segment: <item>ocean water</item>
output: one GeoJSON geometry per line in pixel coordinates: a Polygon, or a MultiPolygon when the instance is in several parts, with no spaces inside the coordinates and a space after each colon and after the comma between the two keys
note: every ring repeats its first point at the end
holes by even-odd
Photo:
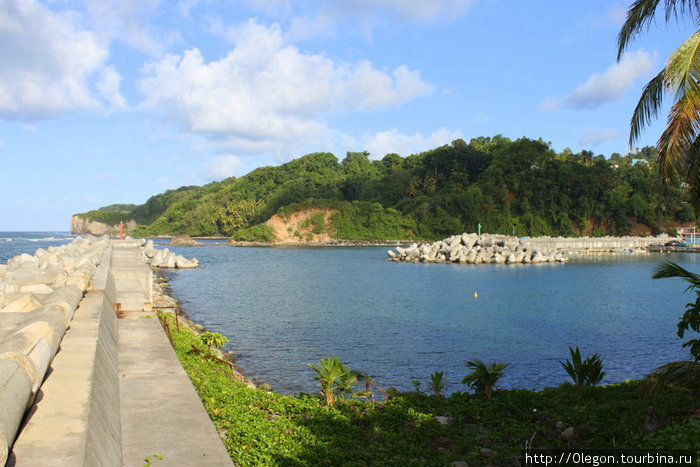
{"type": "Polygon", "coordinates": [[[50,246],[57,246],[72,242],[75,236],[67,232],[0,232],[0,264],[4,264],[7,260],[23,253],[32,254],[39,248],[46,248],[50,246]]]}
{"type": "MultiPolygon", "coordinates": [[[[173,295],[180,300],[191,319],[230,338],[226,348],[237,354],[239,367],[249,376],[268,383],[281,393],[316,392],[317,385],[307,364],[333,354],[355,369],[367,372],[380,387],[413,388],[412,380],[420,380],[424,389],[433,370],[444,371],[450,392],[467,389],[459,382],[467,372],[463,361],[475,358],[509,363],[501,386],[536,389],[557,385],[569,379],[558,362],[568,357],[568,346],[578,346],[585,357],[597,352],[603,357],[606,384],[641,377],[660,364],[689,357],[676,333],[676,323],[693,295],[685,292],[685,282],[676,279],[652,280],[651,275],[661,261],[672,260],[700,273],[700,254],[592,255],[578,257],[565,264],[509,265],[453,265],[398,263],[385,261],[387,248],[262,248],[213,246],[170,248],[176,252],[199,259],[202,269],[166,271],[173,295]]],[[[70,242],[75,237],[64,232],[44,233],[0,233],[0,261],[41,248],[70,242]]]]}
{"type": "Polygon", "coordinates": [[[697,272],[699,256],[694,254],[588,255],[565,264],[487,265],[404,264],[385,261],[387,248],[298,248],[193,247],[173,249],[189,257],[198,257],[204,269],[168,271],[173,295],[180,299],[193,320],[230,338],[226,349],[234,352],[244,373],[267,383],[280,393],[315,392],[318,387],[307,364],[333,354],[353,368],[368,373],[380,387],[413,388],[412,380],[421,381],[424,389],[433,370],[444,371],[450,392],[467,389],[460,383],[467,371],[463,362],[474,358],[510,363],[502,380],[502,386],[536,389],[557,385],[569,379],[559,362],[568,358],[568,346],[578,346],[585,357],[597,352],[603,357],[606,384],[641,377],[657,366],[689,356],[675,330],[686,303],[693,299],[682,280],[651,280],[651,275],[661,261],[674,260],[697,272]]]}

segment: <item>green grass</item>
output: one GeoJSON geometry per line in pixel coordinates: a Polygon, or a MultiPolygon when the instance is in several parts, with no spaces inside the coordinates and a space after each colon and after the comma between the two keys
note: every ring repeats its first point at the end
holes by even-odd
{"type": "Polygon", "coordinates": [[[320,395],[287,396],[249,388],[238,380],[226,365],[193,352],[192,345],[208,353],[194,333],[183,327],[178,333],[173,326],[171,330],[176,351],[224,441],[235,465],[446,465],[457,460],[466,461],[469,465],[514,464],[526,442],[531,439],[531,448],[668,448],[700,450],[700,417],[692,417],[691,410],[698,408],[698,400],[687,394],[667,394],[644,400],[638,396],[639,380],[602,387],[587,387],[581,392],[568,384],[538,392],[526,390],[498,390],[490,401],[461,391],[442,398],[417,392],[397,393],[386,402],[340,401],[333,407],[322,406],[320,395]],[[644,426],[648,408],[652,405],[662,429],[650,435],[644,426]],[[557,420],[576,429],[576,436],[569,447],[555,426],[557,420]],[[443,427],[434,416],[449,416],[449,423],[443,427]]]}

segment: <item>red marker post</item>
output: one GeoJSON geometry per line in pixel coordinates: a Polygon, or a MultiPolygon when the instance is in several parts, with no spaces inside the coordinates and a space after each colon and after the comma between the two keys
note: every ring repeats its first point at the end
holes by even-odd
{"type": "Polygon", "coordinates": [[[123,221],[120,221],[120,240],[123,240],[123,225],[124,227],[123,221]]]}

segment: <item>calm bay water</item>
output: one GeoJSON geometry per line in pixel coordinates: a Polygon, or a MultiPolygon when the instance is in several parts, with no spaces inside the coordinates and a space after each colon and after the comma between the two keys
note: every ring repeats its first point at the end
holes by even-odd
{"type": "Polygon", "coordinates": [[[355,369],[368,372],[381,387],[413,388],[411,380],[421,380],[424,388],[433,370],[444,371],[452,392],[466,389],[460,382],[466,372],[465,359],[511,362],[502,381],[503,386],[537,389],[560,384],[568,378],[558,362],[568,357],[568,346],[579,346],[584,356],[601,353],[607,374],[604,382],[616,382],[645,375],[656,366],[689,356],[676,335],[676,324],[687,302],[692,300],[681,280],[651,280],[651,276],[659,261],[674,260],[697,272],[699,255],[610,255],[581,257],[565,264],[511,265],[451,265],[394,263],[385,261],[385,248],[315,248],[301,249],[225,247],[174,248],[185,256],[198,258],[204,269],[169,272],[173,295],[180,299],[193,320],[230,338],[227,348],[237,354],[239,365],[247,375],[269,383],[281,393],[312,392],[318,390],[308,363],[333,354],[355,369]]]}
{"type": "MultiPolygon", "coordinates": [[[[688,352],[681,348],[682,340],[676,336],[676,324],[687,302],[694,300],[681,280],[651,280],[654,269],[662,260],[673,260],[698,273],[700,254],[598,255],[577,258],[566,264],[510,265],[449,265],[393,263],[385,261],[387,248],[313,248],[301,249],[206,246],[170,248],[188,257],[197,257],[204,269],[167,271],[173,295],[181,300],[191,319],[230,338],[227,349],[237,353],[239,365],[248,376],[267,382],[280,393],[315,392],[317,387],[307,363],[335,354],[352,367],[369,373],[381,387],[413,388],[411,380],[420,380],[424,388],[433,370],[444,371],[452,392],[465,389],[460,381],[467,372],[463,361],[470,359],[511,362],[502,381],[502,386],[536,389],[560,384],[568,378],[558,362],[568,357],[568,346],[579,346],[584,356],[598,352],[603,357],[607,383],[640,377],[662,363],[687,358],[688,352]]],[[[22,253],[70,242],[74,236],[61,232],[53,233],[0,233],[0,263],[22,253]]]]}

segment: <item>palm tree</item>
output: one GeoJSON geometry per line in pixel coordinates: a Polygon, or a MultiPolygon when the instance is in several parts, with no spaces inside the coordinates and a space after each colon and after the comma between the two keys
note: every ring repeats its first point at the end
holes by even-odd
{"type": "Polygon", "coordinates": [[[488,400],[493,396],[493,390],[497,382],[503,374],[504,369],[510,364],[506,363],[495,363],[485,364],[482,360],[475,359],[470,361],[465,362],[465,366],[475,371],[463,377],[462,383],[467,385],[474,389],[476,393],[485,395],[488,400]]]}
{"type": "MultiPolygon", "coordinates": [[[[667,126],[657,143],[659,169],[665,183],[675,183],[681,180],[690,184],[692,199],[698,211],[700,206],[700,29],[675,50],[668,59],[664,67],[645,87],[631,119],[630,145],[637,141],[644,127],[657,116],[662,104],[664,93],[674,95],[675,101],[669,112],[667,126]]],[[[632,39],[644,29],[648,29],[656,13],[660,0],[635,0],[627,12],[627,18],[618,35],[618,62],[632,39]]],[[[664,0],[666,22],[681,15],[689,15],[698,27],[700,20],[700,0],[664,0]]]]}
{"type": "Polygon", "coordinates": [[[321,388],[321,394],[325,397],[326,405],[330,407],[334,405],[336,393],[344,395],[351,391],[353,386],[357,383],[358,379],[357,373],[352,371],[335,356],[320,359],[319,365],[308,364],[316,373],[315,379],[319,381],[321,388]]]}
{"type": "MultiPolygon", "coordinates": [[[[674,362],[664,365],[656,369],[649,375],[648,380],[654,390],[671,385],[700,392],[700,339],[696,338],[683,343],[683,347],[688,347],[694,360],[674,362]]],[[[686,331],[700,332],[700,275],[689,271],[675,263],[669,262],[664,262],[658,268],[651,278],[657,279],[662,278],[683,278],[689,284],[686,290],[694,290],[696,294],[696,301],[686,304],[686,309],[677,326],[677,334],[680,338],[684,337],[686,331]]]]}
{"type": "Polygon", "coordinates": [[[443,394],[447,387],[447,383],[444,377],[444,371],[434,371],[430,376],[430,381],[428,384],[428,389],[432,391],[438,398],[442,398],[443,394]]]}
{"type": "Polygon", "coordinates": [[[584,386],[594,386],[601,381],[605,374],[602,370],[603,366],[602,361],[599,354],[596,354],[583,360],[578,346],[574,349],[569,346],[569,350],[571,358],[564,362],[560,360],[560,364],[575,383],[580,392],[584,386]]]}

